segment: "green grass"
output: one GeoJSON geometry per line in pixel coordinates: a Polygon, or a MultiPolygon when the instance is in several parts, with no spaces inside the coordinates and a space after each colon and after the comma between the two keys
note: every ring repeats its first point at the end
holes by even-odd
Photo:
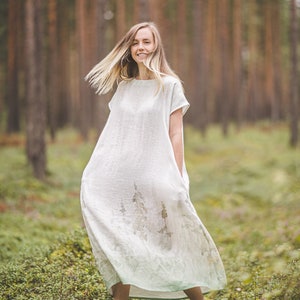
{"type": "MultiPolygon", "coordinates": [[[[300,149],[289,149],[287,128],[282,125],[272,127],[265,124],[255,127],[248,127],[237,133],[232,128],[231,135],[226,139],[222,138],[219,128],[211,128],[205,138],[192,128],[186,128],[185,141],[186,162],[190,177],[190,187],[191,197],[200,217],[216,242],[224,263],[228,279],[228,284],[225,290],[211,293],[205,299],[280,299],[295,300],[300,299],[300,149]]],[[[84,142],[71,130],[60,131],[56,143],[48,143],[48,176],[46,182],[40,182],[33,178],[27,164],[22,146],[8,146],[0,148],[0,299],[56,299],[109,299],[102,280],[96,269],[88,240],[83,227],[79,202],[80,177],[95,144],[96,136],[92,137],[89,142],[84,142]]]]}

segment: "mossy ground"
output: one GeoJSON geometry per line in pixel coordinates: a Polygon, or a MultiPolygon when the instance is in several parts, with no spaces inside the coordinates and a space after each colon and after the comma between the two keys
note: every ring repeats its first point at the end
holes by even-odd
{"type": "MultiPolygon", "coordinates": [[[[255,127],[247,127],[238,132],[232,129],[227,139],[222,137],[218,128],[211,128],[204,139],[193,128],[186,128],[185,137],[185,146],[186,160],[191,182],[190,188],[191,198],[199,215],[217,244],[224,263],[228,279],[228,284],[225,290],[206,294],[206,299],[278,299],[296,300],[300,298],[300,149],[289,149],[288,144],[288,132],[285,125],[275,125],[261,124],[255,127]]],[[[96,269],[88,240],[83,227],[79,202],[80,177],[96,141],[96,136],[93,134],[89,142],[83,142],[73,130],[65,130],[60,132],[55,143],[48,142],[48,176],[46,182],[40,182],[33,178],[25,158],[23,145],[24,137],[15,135],[13,147],[6,138],[0,151],[0,299],[41,299],[45,300],[72,299],[109,299],[102,280],[96,269]]]]}

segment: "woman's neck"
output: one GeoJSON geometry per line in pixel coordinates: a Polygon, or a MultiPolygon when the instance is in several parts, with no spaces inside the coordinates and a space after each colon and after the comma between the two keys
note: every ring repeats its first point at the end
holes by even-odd
{"type": "Polygon", "coordinates": [[[139,73],[137,77],[136,78],[136,79],[143,80],[147,80],[154,79],[153,72],[149,71],[147,68],[143,67],[139,67],[139,73]]]}

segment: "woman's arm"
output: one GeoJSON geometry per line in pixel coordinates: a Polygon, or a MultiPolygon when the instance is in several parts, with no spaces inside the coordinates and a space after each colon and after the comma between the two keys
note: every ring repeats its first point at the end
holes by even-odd
{"type": "Polygon", "coordinates": [[[172,113],[170,116],[169,129],[169,134],[173,149],[175,157],[176,162],[180,173],[182,176],[183,156],[183,142],[182,138],[183,118],[182,109],[180,108],[172,113]]]}

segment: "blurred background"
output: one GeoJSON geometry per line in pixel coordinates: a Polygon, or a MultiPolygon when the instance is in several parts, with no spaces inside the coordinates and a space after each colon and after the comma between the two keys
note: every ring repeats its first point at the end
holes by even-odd
{"type": "Polygon", "coordinates": [[[102,279],[95,267],[88,240],[83,227],[80,206],[80,183],[82,172],[91,154],[108,115],[107,103],[112,95],[97,96],[83,79],[88,71],[106,55],[134,23],[153,20],[159,27],[169,63],[181,78],[191,107],[185,116],[185,157],[190,179],[190,195],[196,210],[216,242],[225,266],[228,282],[227,289],[205,295],[207,300],[275,299],[300,299],[300,209],[299,80],[300,0],[0,0],[0,262],[0,298],[8,300],[47,299],[108,300],[109,296],[102,279]]]}
{"type": "MultiPolygon", "coordinates": [[[[274,122],[288,122],[290,130],[290,144],[296,146],[298,138],[299,92],[299,44],[300,0],[294,0],[162,0],[2,0],[0,4],[1,23],[0,24],[1,56],[0,69],[0,133],[27,132],[28,147],[48,131],[53,141],[59,128],[70,126],[77,129],[85,140],[91,128],[102,130],[108,113],[107,101],[112,95],[96,96],[83,78],[92,67],[108,53],[127,30],[135,23],[149,20],[155,22],[160,30],[169,63],[182,79],[187,96],[192,106],[186,117],[186,122],[201,130],[204,136],[208,125],[215,123],[220,124],[223,134],[227,136],[229,124],[235,124],[238,129],[245,123],[252,123],[264,120],[274,122]]],[[[39,146],[39,152],[43,151],[44,146],[39,146]]],[[[31,150],[27,150],[29,157],[31,150]]]]}

